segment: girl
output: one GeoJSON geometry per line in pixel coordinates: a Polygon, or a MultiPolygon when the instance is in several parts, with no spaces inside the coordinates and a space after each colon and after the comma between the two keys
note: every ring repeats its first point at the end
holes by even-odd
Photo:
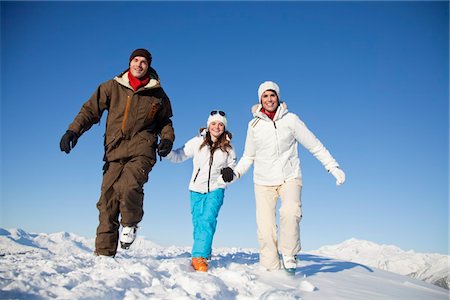
{"type": "Polygon", "coordinates": [[[224,112],[219,110],[212,110],[207,121],[207,127],[199,129],[201,134],[189,140],[183,147],[171,151],[167,157],[171,162],[178,163],[193,157],[193,171],[189,186],[193,229],[192,265],[196,271],[206,272],[209,269],[207,260],[211,257],[212,242],[216,227],[218,214],[223,202],[226,183],[232,181],[233,177],[233,168],[235,164],[236,158],[235,152],[231,143],[231,133],[226,130],[227,126],[227,120],[224,112]]]}

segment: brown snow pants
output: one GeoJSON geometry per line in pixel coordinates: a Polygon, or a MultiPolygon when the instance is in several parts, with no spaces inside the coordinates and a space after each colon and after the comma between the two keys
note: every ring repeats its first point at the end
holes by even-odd
{"type": "Polygon", "coordinates": [[[104,175],[101,190],[101,195],[97,205],[99,212],[99,224],[97,230],[95,245],[97,255],[115,256],[118,244],[120,223],[124,226],[135,226],[142,220],[143,214],[143,201],[144,197],[143,186],[147,182],[149,173],[155,163],[153,159],[143,156],[139,156],[126,160],[111,162],[104,175]],[[119,224],[119,214],[121,219],[119,224]]]}

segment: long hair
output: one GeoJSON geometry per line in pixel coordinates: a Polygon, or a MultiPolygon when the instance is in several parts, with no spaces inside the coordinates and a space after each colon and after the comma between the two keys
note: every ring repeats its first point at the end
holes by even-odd
{"type": "MultiPolygon", "coordinates": [[[[229,153],[228,150],[232,149],[230,142],[232,138],[232,135],[230,131],[224,130],[224,131],[221,135],[217,140],[216,142],[213,142],[209,131],[206,131],[206,134],[203,142],[198,149],[202,149],[202,148],[207,145],[211,148],[210,149],[212,155],[218,148],[224,152],[229,153]]],[[[200,128],[200,133],[207,129],[205,128],[200,128]]]]}

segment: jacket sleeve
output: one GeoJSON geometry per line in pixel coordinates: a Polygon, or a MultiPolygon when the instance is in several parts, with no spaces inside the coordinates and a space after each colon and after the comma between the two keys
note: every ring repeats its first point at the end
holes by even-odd
{"type": "Polygon", "coordinates": [[[194,156],[195,146],[197,144],[195,140],[197,138],[193,138],[187,142],[186,143],[183,147],[171,151],[165,158],[174,163],[180,163],[194,156]]]}
{"type": "MultiPolygon", "coordinates": [[[[226,166],[231,168],[233,169],[236,164],[236,156],[235,151],[233,145],[232,147],[229,151],[225,162],[226,166]]],[[[224,175],[220,174],[217,180],[217,182],[219,185],[223,185],[227,186],[235,182],[238,178],[237,176],[234,176],[233,180],[230,182],[226,182],[223,180],[223,176],[224,175]]],[[[221,171],[220,169],[219,172],[221,171]]]]}
{"type": "Polygon", "coordinates": [[[247,134],[246,138],[244,151],[243,155],[239,161],[234,169],[235,173],[238,177],[239,178],[245,174],[249,169],[253,163],[255,158],[255,147],[253,135],[253,130],[250,124],[249,125],[247,130],[247,134]]]}
{"type": "Polygon", "coordinates": [[[89,130],[93,125],[99,122],[104,111],[109,108],[111,85],[111,80],[101,84],[88,100],[84,104],[72,123],[70,124],[68,129],[74,132],[80,136],[85,132],[89,130]]]}
{"type": "Polygon", "coordinates": [[[161,139],[166,139],[170,140],[174,143],[175,137],[174,130],[171,118],[173,115],[170,101],[167,95],[164,90],[160,87],[159,93],[161,93],[162,103],[161,109],[158,113],[156,123],[157,121],[157,132],[161,139]]]}
{"type": "Polygon", "coordinates": [[[236,154],[233,146],[229,151],[229,153],[227,157],[227,166],[231,168],[234,168],[236,164],[236,154]]]}
{"type": "Polygon", "coordinates": [[[325,147],[317,138],[295,114],[292,114],[294,120],[294,124],[293,128],[295,137],[297,141],[311,153],[312,153],[315,158],[319,160],[328,172],[332,171],[334,169],[339,166],[339,165],[329,152],[325,147]]]}

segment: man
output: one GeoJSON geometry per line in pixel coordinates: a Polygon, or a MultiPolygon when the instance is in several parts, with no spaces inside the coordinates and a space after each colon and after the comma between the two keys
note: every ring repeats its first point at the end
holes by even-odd
{"type": "Polygon", "coordinates": [[[129,68],[116,77],[101,84],[82,108],[63,136],[60,143],[61,151],[68,153],[74,148],[79,137],[93,125],[99,122],[104,111],[108,111],[104,144],[104,172],[100,198],[97,204],[99,212],[99,222],[95,245],[97,255],[112,256],[116,254],[119,238],[119,214],[123,228],[120,236],[121,248],[128,249],[135,239],[137,227],[143,216],[143,186],[147,182],[149,173],[156,162],[156,152],[164,158],[171,150],[175,137],[171,119],[172,113],[170,101],[160,84],[159,78],[155,70],[150,67],[153,58],[147,49],[135,49],[129,59],[129,68]],[[158,145],[158,135],[161,139],[158,145]]]}
{"type": "Polygon", "coordinates": [[[256,217],[259,243],[260,247],[260,263],[266,270],[275,270],[280,268],[280,263],[278,251],[282,253],[282,262],[284,269],[290,273],[295,273],[297,263],[296,256],[300,249],[299,223],[302,217],[301,206],[301,191],[302,183],[301,179],[300,162],[297,149],[298,142],[311,152],[336,179],[337,186],[345,182],[345,175],[329,152],[299,118],[295,114],[288,112],[286,103],[280,101],[280,90],[277,84],[268,80],[260,85],[258,92],[259,104],[255,105],[252,110],[254,118],[249,122],[244,153],[234,170],[237,176],[241,177],[254,163],[254,186],[256,202],[256,217]],[[281,198],[280,215],[280,239],[278,243],[276,217],[277,198],[281,198]]]}

